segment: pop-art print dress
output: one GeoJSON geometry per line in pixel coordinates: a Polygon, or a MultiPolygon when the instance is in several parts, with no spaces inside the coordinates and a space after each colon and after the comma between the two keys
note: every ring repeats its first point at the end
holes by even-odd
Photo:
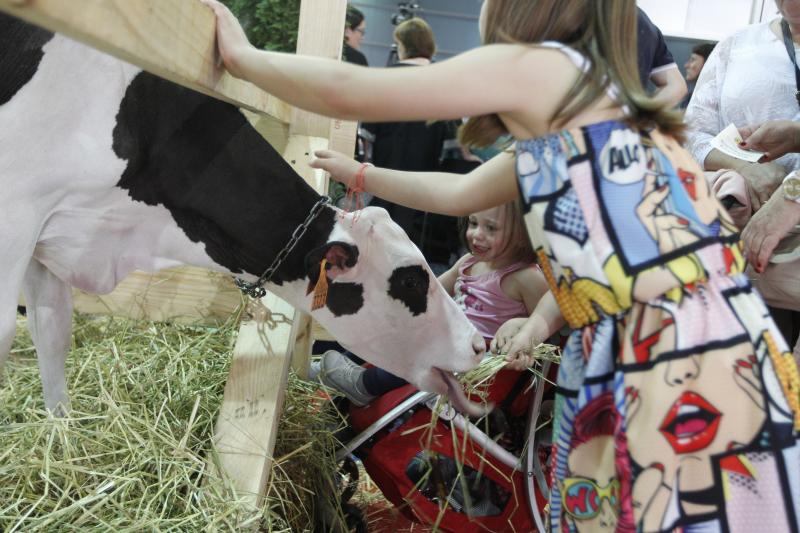
{"type": "Polygon", "coordinates": [[[747,533],[796,531],[800,511],[799,380],[797,366],[760,298],[743,274],[744,262],[735,228],[709,188],[698,165],[676,141],[657,132],[641,133],[618,121],[608,121],[516,143],[517,174],[529,233],[541,267],[569,325],[574,329],[564,350],[557,383],[550,523],[551,532],[617,531],[626,532],[690,531],[747,533]]]}

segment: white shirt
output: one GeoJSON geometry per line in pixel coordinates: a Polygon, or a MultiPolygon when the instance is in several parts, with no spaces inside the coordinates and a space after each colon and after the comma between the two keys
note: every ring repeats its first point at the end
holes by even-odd
{"type": "MultiPolygon", "coordinates": [[[[782,38],[778,38],[770,29],[769,23],[760,23],[740,30],[722,41],[716,46],[703,67],[685,115],[689,128],[687,139],[687,148],[702,166],[711,149],[710,140],[729,124],[734,123],[737,127],[760,124],[765,121],[783,119],[800,120],[800,106],[794,94],[797,90],[793,66],[787,52],[782,38]]],[[[800,154],[787,154],[776,161],[787,169],[800,168],[800,154]]]]}

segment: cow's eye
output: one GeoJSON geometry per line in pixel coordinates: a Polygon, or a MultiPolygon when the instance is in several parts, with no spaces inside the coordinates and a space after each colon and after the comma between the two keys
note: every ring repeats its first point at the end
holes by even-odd
{"type": "Polygon", "coordinates": [[[392,298],[403,303],[415,317],[427,311],[428,292],[430,285],[430,274],[420,264],[395,268],[388,280],[389,284],[388,295],[392,298]]]}

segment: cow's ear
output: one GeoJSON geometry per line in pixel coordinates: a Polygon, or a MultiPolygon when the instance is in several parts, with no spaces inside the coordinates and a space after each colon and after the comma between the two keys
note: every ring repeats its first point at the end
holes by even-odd
{"type": "Polygon", "coordinates": [[[333,279],[355,266],[358,260],[359,252],[357,246],[345,242],[333,241],[310,251],[306,256],[305,261],[306,271],[309,277],[311,284],[315,284],[319,276],[320,264],[323,258],[327,260],[327,277],[333,279]]]}

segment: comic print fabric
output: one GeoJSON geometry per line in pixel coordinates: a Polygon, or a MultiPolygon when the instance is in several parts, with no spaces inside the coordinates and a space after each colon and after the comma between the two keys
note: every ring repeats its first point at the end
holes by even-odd
{"type": "Polygon", "coordinates": [[[543,272],[573,332],[565,348],[558,377],[550,531],[556,533],[595,531],[641,532],[797,532],[800,507],[800,449],[798,445],[800,386],[797,367],[761,300],[743,274],[744,262],[733,223],[710,191],[699,167],[675,140],[655,132],[639,132],[620,122],[609,121],[517,143],[517,173],[528,229],[543,272]]]}

